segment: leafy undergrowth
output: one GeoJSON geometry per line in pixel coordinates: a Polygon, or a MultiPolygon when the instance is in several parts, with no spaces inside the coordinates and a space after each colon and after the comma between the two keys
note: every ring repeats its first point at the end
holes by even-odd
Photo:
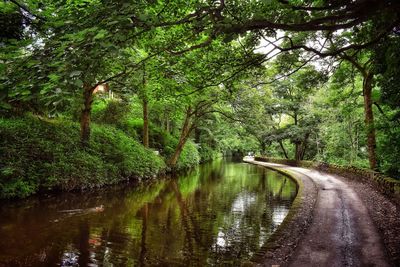
{"type": "Polygon", "coordinates": [[[121,131],[109,126],[92,124],[92,130],[89,148],[82,149],[79,140],[79,124],[74,122],[58,120],[46,120],[30,116],[10,119],[0,118],[0,198],[26,197],[41,190],[68,190],[92,188],[115,183],[132,178],[152,178],[165,168],[165,164],[161,157],[155,155],[153,151],[146,149],[138,142],[121,131]]]}
{"type": "Polygon", "coordinates": [[[208,162],[214,160],[214,159],[222,157],[222,153],[204,144],[199,148],[199,151],[201,162],[208,162]]]}
{"type": "MultiPolygon", "coordinates": [[[[198,151],[197,146],[192,140],[188,140],[185,145],[181,153],[177,163],[175,167],[174,166],[175,171],[179,171],[184,170],[190,168],[199,164],[200,160],[200,156],[198,151]]],[[[165,144],[165,146],[162,152],[162,155],[167,159],[168,159],[173,155],[175,148],[176,147],[178,143],[178,139],[172,136],[170,136],[166,139],[165,144]]]]}
{"type": "MultiPolygon", "coordinates": [[[[117,100],[112,100],[107,102],[97,102],[93,111],[93,120],[102,125],[109,125],[122,131],[129,136],[140,142],[141,138],[143,135],[143,119],[129,113],[129,107],[126,103],[124,104],[117,100]]],[[[178,137],[164,130],[150,121],[149,126],[149,139],[150,147],[160,152],[160,154],[166,162],[173,154],[178,143],[178,137]]],[[[207,160],[203,160],[200,154],[201,152],[193,141],[189,139],[186,143],[174,168],[175,171],[181,171],[198,165],[200,161],[207,161],[215,158],[217,153],[209,148],[207,160]]]]}

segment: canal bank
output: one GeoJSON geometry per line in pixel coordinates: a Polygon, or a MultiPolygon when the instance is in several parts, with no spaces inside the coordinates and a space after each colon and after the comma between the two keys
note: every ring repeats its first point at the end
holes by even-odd
{"type": "Polygon", "coordinates": [[[298,192],[289,212],[283,223],[281,225],[255,257],[251,260],[258,265],[264,266],[281,265],[286,263],[290,260],[300,241],[303,234],[308,228],[312,220],[312,215],[316,201],[318,192],[315,184],[310,178],[305,175],[301,175],[295,174],[289,170],[268,164],[268,163],[256,161],[251,157],[244,157],[244,162],[261,166],[277,171],[295,181],[298,186],[298,192]]]}
{"type": "MultiPolygon", "coordinates": [[[[399,262],[400,243],[398,233],[400,229],[398,206],[387,197],[380,193],[376,188],[365,182],[352,180],[318,171],[279,164],[254,161],[247,158],[247,162],[264,166],[271,168],[289,171],[297,177],[304,176],[313,181],[317,189],[317,197],[311,217],[296,218],[300,221],[310,220],[308,231],[301,232],[297,243],[292,244],[276,232],[282,243],[278,242],[276,251],[270,251],[266,256],[259,261],[265,266],[270,266],[274,264],[282,266],[364,266],[370,264],[374,266],[398,266],[399,262]],[[272,255],[276,252],[280,254],[286,246],[292,247],[288,254],[279,256],[272,255]]],[[[288,216],[283,231],[291,233],[296,231],[297,224],[288,216]]]]}

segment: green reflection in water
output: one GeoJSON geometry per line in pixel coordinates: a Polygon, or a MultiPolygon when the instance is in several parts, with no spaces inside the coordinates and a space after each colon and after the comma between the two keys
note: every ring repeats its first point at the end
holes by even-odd
{"type": "Polygon", "coordinates": [[[260,248],[284,218],[296,193],[296,185],[289,179],[275,172],[259,167],[242,163],[235,163],[221,160],[207,164],[177,179],[168,179],[137,187],[120,186],[92,193],[70,194],[48,198],[35,198],[11,204],[4,203],[0,207],[0,233],[1,237],[0,250],[0,265],[29,265],[33,266],[52,265],[79,266],[94,265],[108,266],[161,265],[181,266],[228,265],[240,265],[241,261],[250,259],[260,248]],[[98,212],[88,208],[101,205],[105,207],[104,211],[98,212]],[[60,210],[83,209],[78,212],[60,212],[60,210]]]}

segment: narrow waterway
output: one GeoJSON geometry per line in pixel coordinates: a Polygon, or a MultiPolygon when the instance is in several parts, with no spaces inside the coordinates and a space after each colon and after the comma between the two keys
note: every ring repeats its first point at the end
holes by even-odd
{"type": "Polygon", "coordinates": [[[296,184],[288,178],[274,171],[250,164],[221,160],[201,166],[187,174],[175,179],[167,179],[140,186],[117,186],[89,193],[67,193],[57,196],[31,198],[23,201],[0,203],[0,266],[151,266],[156,265],[179,266],[230,265],[239,266],[241,262],[250,259],[261,247],[285,217],[296,194],[296,184]]]}

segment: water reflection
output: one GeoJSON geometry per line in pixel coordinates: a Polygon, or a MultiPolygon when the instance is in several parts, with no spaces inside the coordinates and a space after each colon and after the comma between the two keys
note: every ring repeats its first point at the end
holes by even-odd
{"type": "Polygon", "coordinates": [[[36,198],[14,203],[3,203],[0,207],[0,266],[55,266],[134,266],[171,265],[175,266],[240,265],[241,261],[249,259],[256,253],[284,218],[296,193],[296,186],[292,181],[275,172],[247,164],[221,161],[205,165],[178,179],[169,179],[138,187],[132,186],[121,186],[93,193],[79,194],[66,194],[57,197],[43,198],[36,198]],[[81,209],[87,212],[60,214],[59,210],[81,209]],[[104,212],[94,212],[91,208],[104,204],[104,212]]]}

